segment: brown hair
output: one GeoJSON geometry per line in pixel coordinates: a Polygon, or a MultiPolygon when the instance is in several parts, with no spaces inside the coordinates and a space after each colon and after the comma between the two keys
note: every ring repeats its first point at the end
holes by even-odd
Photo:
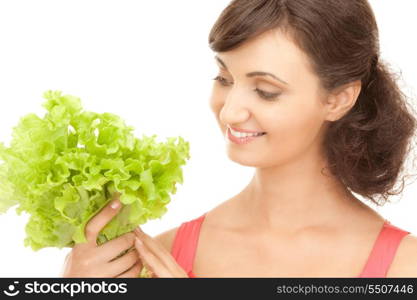
{"type": "Polygon", "coordinates": [[[400,190],[396,192],[393,188],[403,168],[407,154],[411,150],[412,138],[416,129],[416,117],[411,112],[412,108],[407,106],[405,94],[399,89],[396,76],[379,57],[379,35],[376,20],[369,3],[364,0],[233,0],[222,12],[209,33],[209,46],[215,53],[231,50],[251,38],[270,30],[281,29],[290,33],[298,47],[308,55],[313,71],[317,74],[324,89],[330,91],[344,84],[361,79],[362,86],[360,94],[354,106],[339,120],[330,122],[324,138],[324,146],[331,173],[342,182],[347,188],[379,205],[384,205],[388,201],[388,195],[395,195],[401,193],[404,187],[404,175],[400,190]]]}

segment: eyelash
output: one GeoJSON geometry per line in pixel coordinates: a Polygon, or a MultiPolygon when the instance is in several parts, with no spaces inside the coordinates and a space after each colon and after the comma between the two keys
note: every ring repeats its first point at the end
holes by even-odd
{"type": "MultiPolygon", "coordinates": [[[[280,94],[281,93],[270,93],[257,88],[253,90],[256,92],[257,92],[260,97],[266,100],[270,101],[274,101],[280,94]]],[[[217,81],[223,86],[227,86],[227,82],[225,78],[221,76],[216,76],[213,80],[217,81]]]]}

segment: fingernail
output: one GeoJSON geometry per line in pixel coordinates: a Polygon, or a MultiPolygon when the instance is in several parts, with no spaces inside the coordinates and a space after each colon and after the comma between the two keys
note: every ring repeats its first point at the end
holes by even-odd
{"type": "Polygon", "coordinates": [[[138,246],[142,246],[143,244],[143,243],[140,239],[136,237],[135,240],[135,241],[138,246]]]}
{"type": "Polygon", "coordinates": [[[143,232],[139,226],[137,228],[136,226],[136,231],[139,233],[143,233],[143,232]]]}
{"type": "Polygon", "coordinates": [[[116,209],[120,206],[120,203],[118,199],[114,200],[111,204],[111,208],[116,209]]]}

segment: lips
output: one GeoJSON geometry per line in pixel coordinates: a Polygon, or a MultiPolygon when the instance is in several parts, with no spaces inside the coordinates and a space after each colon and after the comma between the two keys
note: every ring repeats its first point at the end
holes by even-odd
{"type": "Polygon", "coordinates": [[[234,128],[236,127],[228,126],[235,131],[245,133],[261,133],[266,134],[266,132],[256,131],[244,129],[234,128]]]}
{"type": "Polygon", "coordinates": [[[235,144],[241,145],[250,143],[251,142],[258,139],[262,138],[265,134],[257,135],[253,136],[239,137],[235,137],[231,132],[232,129],[228,128],[227,129],[227,133],[226,133],[229,140],[235,144]]]}

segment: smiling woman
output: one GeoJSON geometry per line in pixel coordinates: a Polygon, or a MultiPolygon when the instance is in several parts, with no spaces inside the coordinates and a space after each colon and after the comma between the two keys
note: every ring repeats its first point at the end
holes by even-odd
{"type": "Polygon", "coordinates": [[[212,88],[211,107],[223,132],[228,125],[238,128],[263,129],[270,128],[269,143],[279,143],[279,153],[274,146],[264,147],[263,160],[269,156],[275,163],[304,151],[313,144],[319,146],[328,163],[326,167],[337,178],[353,191],[381,205],[385,203],[393,192],[392,188],[397,180],[416,127],[415,115],[410,113],[404,96],[387,67],[379,58],[378,30],[374,15],[367,1],[340,1],[336,0],[323,2],[310,0],[284,1],[231,1],[210,32],[209,41],[211,49],[219,53],[215,57],[221,72],[215,79],[220,83],[212,88]],[[262,99],[265,94],[280,98],[272,104],[260,101],[251,91],[253,87],[262,99]],[[247,73],[248,70],[260,70],[247,73]],[[245,73],[247,77],[239,77],[245,73]]]}
{"type": "MultiPolygon", "coordinates": [[[[401,193],[393,188],[403,177],[402,171],[415,134],[417,121],[395,79],[395,75],[379,57],[378,28],[369,3],[365,0],[234,0],[223,11],[210,32],[209,42],[219,68],[210,96],[210,108],[226,141],[227,156],[233,161],[243,166],[255,167],[254,176],[243,190],[206,213],[152,238],[140,229],[102,247],[90,243],[79,247],[68,258],[66,275],[103,274],[120,277],[135,277],[144,265],[155,277],[417,277],[417,237],[407,230],[397,227],[353,195],[356,194],[381,206],[390,201],[389,196],[401,193]],[[121,262],[107,260],[133,245],[137,251],[129,251],[121,262]]],[[[91,240],[117,211],[108,207],[88,224],[91,240]]]]}
{"type": "Polygon", "coordinates": [[[227,142],[227,156],[239,165],[255,167],[254,176],[247,186],[236,195],[204,214],[156,237],[190,277],[271,277],[417,277],[417,237],[406,230],[395,226],[356,197],[354,193],[379,205],[389,202],[389,196],[401,193],[393,187],[404,178],[401,173],[416,130],[416,119],[396,81],[395,75],[380,58],[377,23],[367,0],[346,1],[342,0],[233,0],[222,12],[209,34],[209,46],[216,54],[214,59],[219,68],[210,96],[210,107],[227,142]]]}

